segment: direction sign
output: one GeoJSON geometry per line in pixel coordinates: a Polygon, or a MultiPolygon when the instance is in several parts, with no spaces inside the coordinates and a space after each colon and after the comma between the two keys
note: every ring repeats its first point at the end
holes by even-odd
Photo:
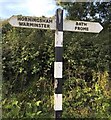
{"type": "Polygon", "coordinates": [[[104,28],[97,22],[92,22],[80,21],[76,21],[66,20],[68,21],[64,21],[64,28],[63,26],[64,31],[69,31],[82,32],[98,33],[104,28]]]}
{"type": "Polygon", "coordinates": [[[9,19],[9,23],[13,26],[16,27],[31,28],[44,29],[48,29],[55,30],[55,20],[51,18],[41,17],[36,17],[22,16],[13,16],[9,19]]]}
{"type": "MultiPolygon", "coordinates": [[[[21,16],[20,16],[13,16],[9,19],[9,23],[13,26],[17,27],[32,28],[43,29],[47,29],[56,30],[56,23],[54,18],[38,17],[21,16]]],[[[63,31],[67,31],[82,32],[98,33],[104,28],[97,22],[92,22],[80,21],[64,20],[63,23],[63,31]]]]}

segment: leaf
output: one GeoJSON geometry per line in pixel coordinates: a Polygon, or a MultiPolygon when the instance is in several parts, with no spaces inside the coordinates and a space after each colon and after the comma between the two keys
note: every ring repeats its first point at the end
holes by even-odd
{"type": "Polygon", "coordinates": [[[20,67],[19,70],[20,73],[22,73],[24,69],[25,68],[20,67]]]}
{"type": "Polygon", "coordinates": [[[37,114],[38,115],[43,111],[38,111],[37,114]]]}
{"type": "Polygon", "coordinates": [[[38,101],[34,104],[37,106],[39,106],[41,102],[42,101],[38,101]]]}
{"type": "Polygon", "coordinates": [[[14,101],[12,104],[12,105],[16,105],[17,107],[18,101],[14,101]]]}
{"type": "Polygon", "coordinates": [[[5,108],[7,109],[11,109],[13,107],[10,105],[6,105],[5,108]]]}
{"type": "Polygon", "coordinates": [[[28,102],[27,104],[29,107],[30,109],[32,107],[31,103],[28,102]]]}

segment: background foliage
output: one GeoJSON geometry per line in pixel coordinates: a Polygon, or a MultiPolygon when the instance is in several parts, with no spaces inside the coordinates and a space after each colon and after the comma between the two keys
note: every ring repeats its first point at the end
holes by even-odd
{"type": "MultiPolygon", "coordinates": [[[[80,33],[64,32],[64,51],[63,60],[64,64],[63,79],[63,118],[92,118],[96,119],[97,118],[102,119],[106,118],[111,119],[111,70],[111,52],[110,48],[111,44],[110,40],[111,32],[111,22],[110,18],[111,8],[111,2],[107,3],[74,3],[58,3],[67,11],[67,15],[66,19],[76,20],[95,21],[101,23],[104,28],[102,32],[98,34],[88,33],[80,33]]],[[[2,21],[2,37],[3,45],[2,43],[3,54],[2,58],[3,62],[3,83],[2,92],[3,90],[2,98],[3,118],[16,118],[20,119],[27,118],[53,118],[53,100],[54,89],[53,86],[54,80],[53,76],[53,72],[54,66],[53,67],[54,59],[54,31],[46,30],[29,29],[19,28],[15,28],[10,26],[7,21],[2,21]]]]}

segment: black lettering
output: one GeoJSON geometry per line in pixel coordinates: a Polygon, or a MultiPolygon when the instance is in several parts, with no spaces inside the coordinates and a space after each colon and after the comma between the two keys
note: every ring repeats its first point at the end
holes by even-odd
{"type": "Polygon", "coordinates": [[[21,17],[21,21],[24,21],[24,17],[21,17]]]}
{"type": "Polygon", "coordinates": [[[42,22],[41,18],[40,20],[39,18],[39,22],[42,22]]]}
{"type": "Polygon", "coordinates": [[[41,27],[41,24],[38,24],[39,27],[41,27]]]}
{"type": "Polygon", "coordinates": [[[24,22],[24,26],[28,26],[30,24],[26,25],[28,24],[24,22]]]}
{"type": "Polygon", "coordinates": [[[86,30],[89,31],[88,27],[87,26],[86,30]]]}
{"type": "Polygon", "coordinates": [[[24,20],[27,21],[27,17],[24,17],[24,20]]]}
{"type": "Polygon", "coordinates": [[[24,21],[24,18],[22,17],[18,17],[17,20],[20,21],[24,21]]]}
{"type": "Polygon", "coordinates": [[[76,25],[78,25],[78,22],[76,22],[76,25]]]}
{"type": "Polygon", "coordinates": [[[84,24],[81,22],[79,22],[79,25],[82,26],[84,24]]]}
{"type": "Polygon", "coordinates": [[[37,26],[38,28],[38,24],[34,24],[36,28],[37,26]]]}
{"type": "Polygon", "coordinates": [[[46,23],[52,23],[52,20],[51,19],[47,19],[46,23]]]}
{"type": "Polygon", "coordinates": [[[30,26],[29,22],[28,24],[27,22],[27,26],[30,26]]]}
{"type": "MultiPolygon", "coordinates": [[[[30,17],[24,17],[18,16],[17,19],[18,21],[22,21],[27,22],[25,21],[31,22],[35,22],[48,23],[52,23],[53,22],[52,19],[40,18],[38,18],[34,17],[36,18],[30,17]]],[[[76,22],[76,25],[78,25],[78,22],[76,22]]],[[[41,27],[41,25],[39,25],[40,27],[41,27]]],[[[46,26],[47,25],[44,26],[45,28],[46,26]]],[[[42,28],[43,26],[42,24],[42,28]]],[[[20,24],[21,24],[21,23],[20,22],[20,24]]],[[[48,25],[48,27],[49,27],[49,26],[48,25]]]]}
{"type": "Polygon", "coordinates": [[[24,26],[27,26],[27,23],[24,22],[24,26]]]}
{"type": "Polygon", "coordinates": [[[39,22],[39,19],[37,18],[36,17],[35,22],[39,22]]]}
{"type": "Polygon", "coordinates": [[[81,30],[85,30],[87,28],[81,27],[81,30]]]}
{"type": "Polygon", "coordinates": [[[38,27],[39,27],[38,23],[37,26],[38,27]]]}
{"type": "Polygon", "coordinates": [[[21,17],[17,17],[17,20],[20,21],[21,21],[21,17]]]}
{"type": "Polygon", "coordinates": [[[87,26],[87,23],[81,22],[76,22],[76,25],[79,26],[87,26]]]}
{"type": "Polygon", "coordinates": [[[43,24],[41,24],[41,27],[43,27],[43,24]]]}
{"type": "Polygon", "coordinates": [[[28,16],[27,21],[31,21],[31,18],[29,17],[28,16]]]}
{"type": "Polygon", "coordinates": [[[34,19],[31,21],[36,22],[36,18],[32,18],[34,19]]]}
{"type": "Polygon", "coordinates": [[[88,27],[83,27],[82,30],[87,31],[88,31],[88,27]]]}
{"type": "Polygon", "coordinates": [[[79,27],[75,27],[75,31],[77,28],[79,27]]]}
{"type": "Polygon", "coordinates": [[[26,26],[25,22],[23,22],[23,26],[26,26]]]}
{"type": "Polygon", "coordinates": [[[36,22],[39,22],[39,18],[38,19],[37,17],[36,22]]]}
{"type": "Polygon", "coordinates": [[[76,22],[76,25],[81,26],[82,26],[83,23],[81,22],[76,22]]]}
{"type": "Polygon", "coordinates": [[[50,26],[51,25],[47,24],[47,28],[50,28],[50,26]]]}
{"type": "Polygon", "coordinates": [[[80,26],[79,28],[78,26],[78,30],[81,30],[80,26]]]}
{"type": "Polygon", "coordinates": [[[19,25],[22,26],[25,24],[23,22],[19,22],[19,25]]]}
{"type": "Polygon", "coordinates": [[[43,18],[41,22],[46,22],[45,18],[44,20],[43,18]]]}
{"type": "Polygon", "coordinates": [[[46,24],[44,24],[44,28],[46,28],[46,24]]]}
{"type": "Polygon", "coordinates": [[[31,23],[30,22],[30,26],[33,26],[35,24],[31,23]]]}
{"type": "Polygon", "coordinates": [[[24,26],[27,26],[25,22],[24,21],[24,26]]]}
{"type": "MultiPolygon", "coordinates": [[[[19,22],[19,26],[27,26],[31,27],[44,28],[50,28],[50,24],[39,24],[26,22],[19,22]]],[[[75,29],[79,29],[79,27],[75,27],[75,29]]]]}
{"type": "Polygon", "coordinates": [[[89,30],[88,27],[75,27],[75,30],[87,31],[89,30]]]}
{"type": "Polygon", "coordinates": [[[41,27],[45,28],[45,24],[41,24],[44,26],[41,27]]]}
{"type": "Polygon", "coordinates": [[[49,19],[49,23],[52,23],[52,21],[53,20],[49,19]]]}
{"type": "Polygon", "coordinates": [[[44,22],[49,23],[49,20],[48,19],[44,22]]]}
{"type": "Polygon", "coordinates": [[[84,26],[87,26],[87,23],[84,23],[84,26]]]}
{"type": "Polygon", "coordinates": [[[22,16],[21,21],[24,21],[24,17],[23,18],[22,16]]]}

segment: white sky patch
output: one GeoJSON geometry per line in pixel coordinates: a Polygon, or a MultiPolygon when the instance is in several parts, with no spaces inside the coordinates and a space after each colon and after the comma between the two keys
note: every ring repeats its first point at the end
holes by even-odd
{"type": "Polygon", "coordinates": [[[57,7],[54,0],[31,0],[27,2],[26,5],[29,12],[31,14],[35,16],[43,16],[41,15],[45,16],[49,16],[47,17],[51,16],[50,17],[55,14],[53,13],[56,11],[54,11],[57,7]]]}
{"type": "Polygon", "coordinates": [[[18,15],[33,16],[38,16],[36,17],[43,16],[50,17],[54,16],[57,8],[55,0],[0,0],[0,17],[3,18],[8,18],[12,16],[13,15],[18,15]]]}

